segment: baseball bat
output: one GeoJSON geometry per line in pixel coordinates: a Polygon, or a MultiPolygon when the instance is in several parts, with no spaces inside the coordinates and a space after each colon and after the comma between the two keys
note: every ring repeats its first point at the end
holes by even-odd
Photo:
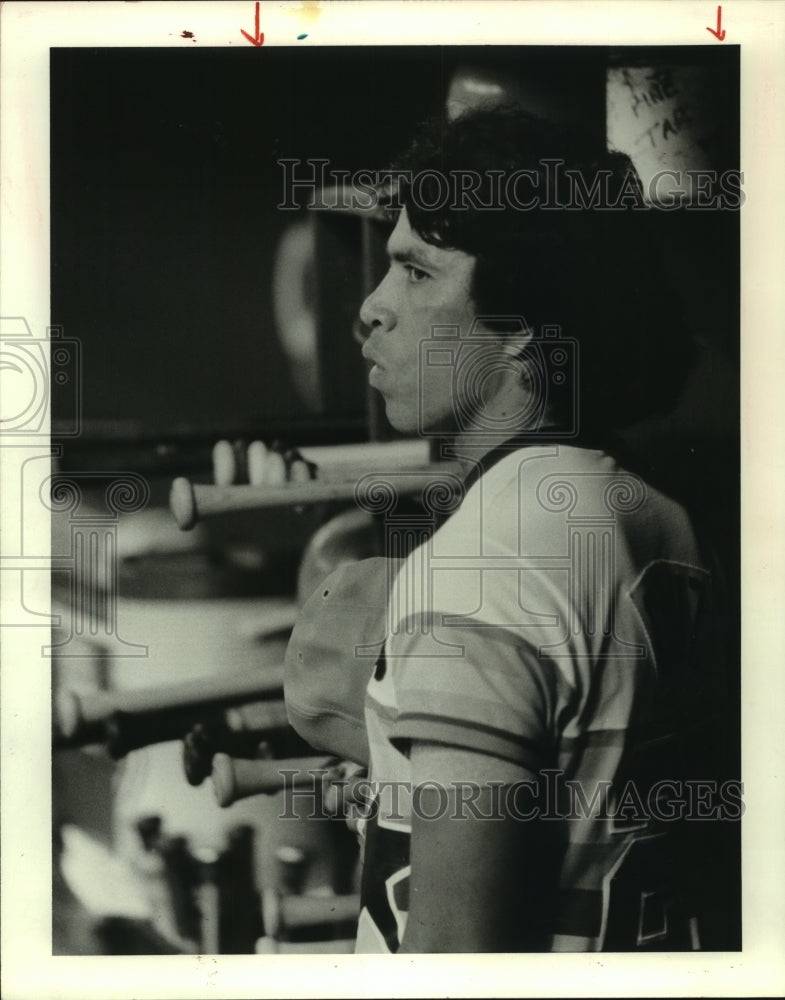
{"type": "Polygon", "coordinates": [[[459,470],[456,464],[447,462],[429,463],[427,457],[427,442],[417,441],[302,449],[303,458],[319,467],[316,480],[292,481],[275,485],[260,484],[220,485],[194,483],[184,477],[175,478],[171,486],[168,505],[180,530],[189,530],[203,518],[227,513],[283,506],[299,506],[316,503],[352,500],[355,496],[358,480],[371,473],[396,475],[395,486],[400,493],[416,494],[431,485],[440,473],[454,473],[459,470]]]}
{"type": "Polygon", "coordinates": [[[283,939],[293,932],[324,925],[331,926],[344,924],[355,925],[359,917],[360,905],[358,894],[329,896],[301,895],[281,896],[278,902],[277,925],[270,930],[276,938],[283,939]]]}
{"type": "Polygon", "coordinates": [[[215,755],[222,752],[236,758],[252,759],[296,756],[300,750],[302,756],[311,756],[314,751],[290,727],[284,702],[281,698],[261,702],[253,702],[226,710],[215,723],[200,722],[193,726],[183,739],[183,761],[186,778],[191,785],[197,786],[210,776],[215,755]]]}
{"type": "Polygon", "coordinates": [[[289,725],[285,702],[281,699],[272,699],[263,701],[245,703],[226,710],[224,717],[226,726],[233,732],[238,734],[252,732],[259,735],[260,740],[264,739],[267,732],[287,729],[289,725]]]}
{"type": "Polygon", "coordinates": [[[322,756],[272,760],[267,759],[257,760],[234,759],[226,754],[218,753],[213,757],[212,779],[215,796],[220,806],[225,807],[240,799],[259,794],[273,794],[286,788],[312,787],[318,779],[309,770],[328,770],[336,762],[334,757],[322,756]],[[285,777],[281,771],[296,773],[287,773],[285,777]]]}
{"type": "Polygon", "coordinates": [[[191,786],[198,786],[211,775],[213,759],[217,753],[226,753],[233,757],[252,759],[272,755],[265,752],[264,733],[256,733],[248,731],[236,732],[221,724],[198,723],[183,737],[183,763],[186,779],[191,786]]]}
{"type": "Polygon", "coordinates": [[[187,716],[198,715],[199,711],[220,709],[266,698],[281,698],[283,690],[283,666],[216,677],[203,678],[160,687],[83,693],[62,689],[56,697],[53,714],[57,735],[70,744],[104,741],[106,723],[119,712],[124,716],[154,716],[169,712],[187,716]]]}
{"type": "MultiPolygon", "coordinates": [[[[316,752],[289,724],[285,703],[280,699],[258,702],[250,702],[225,710],[223,721],[227,729],[238,739],[251,735],[264,742],[265,753],[258,753],[253,756],[266,756],[278,758],[309,757],[316,752]]],[[[251,756],[231,752],[231,756],[251,756]]]]}

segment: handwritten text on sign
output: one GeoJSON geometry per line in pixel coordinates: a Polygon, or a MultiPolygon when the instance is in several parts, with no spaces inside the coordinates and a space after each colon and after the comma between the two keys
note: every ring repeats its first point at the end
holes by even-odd
{"type": "MultiPolygon", "coordinates": [[[[708,170],[714,166],[709,154],[711,134],[716,130],[715,110],[710,100],[711,80],[703,67],[686,65],[642,66],[615,67],[609,70],[607,83],[608,140],[612,147],[629,154],[646,188],[653,177],[664,171],[708,170]]],[[[662,178],[657,191],[664,196],[668,187],[667,178],[662,178]]]]}

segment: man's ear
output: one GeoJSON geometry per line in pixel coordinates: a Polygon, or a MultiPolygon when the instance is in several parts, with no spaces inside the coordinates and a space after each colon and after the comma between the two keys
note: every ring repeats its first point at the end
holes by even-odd
{"type": "Polygon", "coordinates": [[[534,335],[534,331],[522,316],[489,316],[477,316],[472,326],[470,337],[487,337],[496,341],[498,346],[504,353],[514,357],[522,354],[534,335]]]}
{"type": "Polygon", "coordinates": [[[510,367],[515,370],[518,382],[527,388],[531,388],[534,372],[537,366],[532,356],[530,348],[534,335],[534,331],[528,328],[523,331],[499,337],[499,349],[503,356],[509,360],[510,367]]]}
{"type": "Polygon", "coordinates": [[[531,340],[531,335],[523,336],[516,334],[513,338],[503,337],[499,337],[499,348],[500,352],[510,357],[523,361],[527,351],[528,346],[531,340]]]}
{"type": "Polygon", "coordinates": [[[528,353],[528,349],[534,335],[533,330],[527,327],[514,332],[498,333],[493,333],[500,353],[525,364],[528,353]]]}

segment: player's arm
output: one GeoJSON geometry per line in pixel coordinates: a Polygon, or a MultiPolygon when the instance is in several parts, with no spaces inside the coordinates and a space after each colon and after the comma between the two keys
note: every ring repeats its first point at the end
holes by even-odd
{"type": "Polygon", "coordinates": [[[526,905],[527,872],[538,864],[527,843],[527,824],[515,816],[516,802],[498,787],[536,779],[525,767],[485,754],[450,746],[416,740],[411,745],[412,788],[423,785],[412,820],[409,916],[400,952],[417,953],[519,951],[521,907],[526,905]]]}

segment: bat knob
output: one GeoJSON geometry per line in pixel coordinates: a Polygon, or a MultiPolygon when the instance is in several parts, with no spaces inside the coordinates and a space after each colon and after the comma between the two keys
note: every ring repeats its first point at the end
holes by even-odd
{"type": "Polygon", "coordinates": [[[212,762],[215,752],[214,744],[202,726],[198,724],[183,738],[183,761],[186,778],[189,784],[193,786],[199,786],[211,774],[212,762]]]}
{"type": "Polygon", "coordinates": [[[78,697],[71,691],[67,689],[61,689],[56,696],[53,713],[55,721],[56,731],[59,736],[69,739],[75,736],[79,729],[82,719],[78,697]]]}
{"type": "Polygon", "coordinates": [[[170,490],[169,501],[170,510],[180,530],[191,530],[197,522],[197,510],[193,487],[190,481],[184,477],[179,477],[173,480],[170,490]]]}
{"type": "Polygon", "coordinates": [[[237,796],[237,789],[232,758],[228,754],[219,753],[214,756],[212,764],[212,781],[215,798],[220,806],[225,807],[232,804],[237,796]]]}

